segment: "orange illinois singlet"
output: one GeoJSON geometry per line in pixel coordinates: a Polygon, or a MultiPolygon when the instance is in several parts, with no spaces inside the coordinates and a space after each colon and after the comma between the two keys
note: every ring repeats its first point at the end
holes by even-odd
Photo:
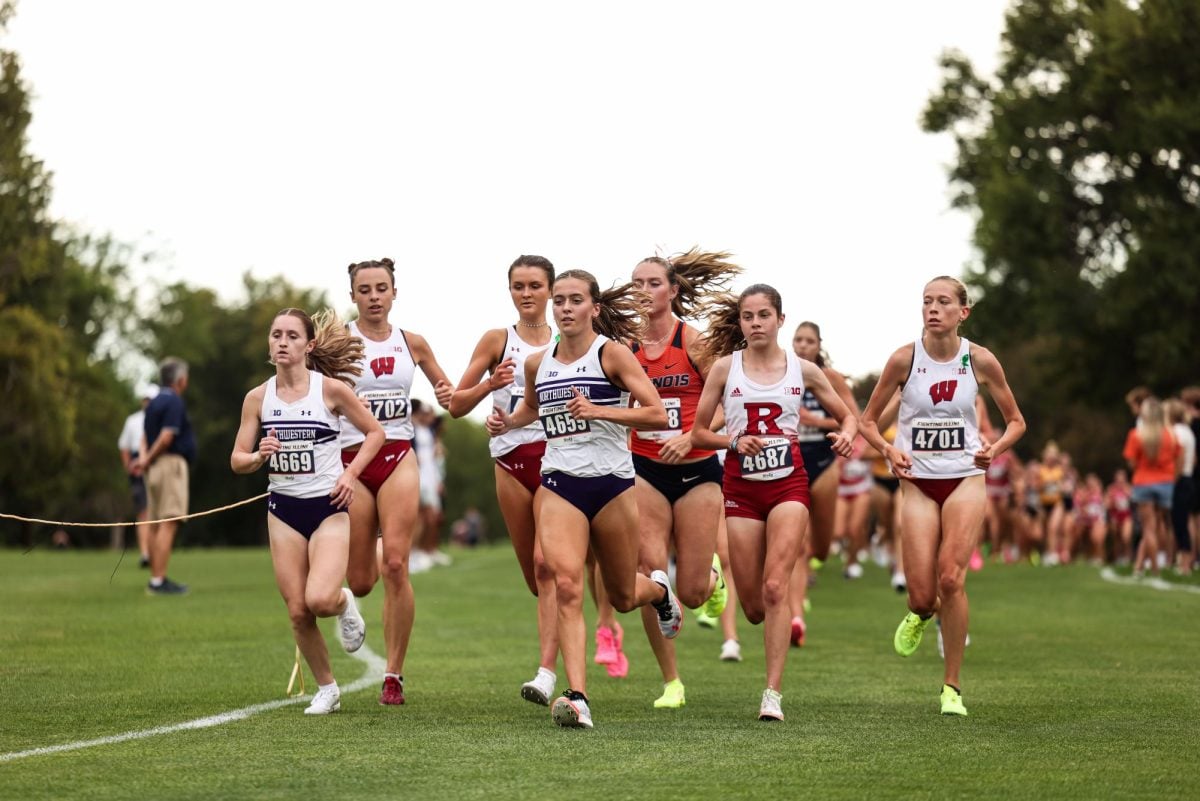
{"type": "MultiPolygon", "coordinates": [[[[668,415],[668,425],[666,429],[654,431],[634,431],[631,439],[631,449],[634,454],[657,460],[663,442],[692,429],[698,403],[703,387],[703,379],[687,352],[684,343],[685,324],[678,320],[668,345],[657,359],[650,360],[640,342],[632,345],[633,352],[662,399],[668,415]]],[[[711,456],[715,451],[693,448],[684,458],[690,461],[711,456]]]]}

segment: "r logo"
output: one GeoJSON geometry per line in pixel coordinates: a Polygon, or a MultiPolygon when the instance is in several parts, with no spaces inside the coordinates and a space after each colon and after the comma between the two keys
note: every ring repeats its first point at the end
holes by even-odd
{"type": "Polygon", "coordinates": [[[765,434],[782,435],[783,433],[775,421],[781,416],[783,411],[781,405],[774,403],[746,403],[745,408],[747,416],[747,423],[746,432],[752,434],[765,434]]]}
{"type": "Polygon", "coordinates": [[[370,362],[370,366],[376,378],[386,374],[390,375],[394,373],[395,357],[381,357],[374,359],[370,362]]]}
{"type": "Polygon", "coordinates": [[[930,395],[932,400],[935,405],[944,401],[948,402],[952,400],[956,390],[957,380],[940,381],[930,386],[930,395]]]}

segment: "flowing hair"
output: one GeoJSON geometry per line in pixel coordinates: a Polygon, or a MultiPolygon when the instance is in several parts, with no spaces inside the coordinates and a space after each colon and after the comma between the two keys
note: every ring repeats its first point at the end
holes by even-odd
{"type": "Polygon", "coordinates": [[[639,263],[653,263],[661,266],[665,269],[669,283],[677,288],[677,293],[671,304],[671,311],[680,319],[694,319],[702,312],[705,296],[717,292],[727,292],[732,279],[743,272],[741,267],[729,261],[731,254],[726,251],[708,252],[695,246],[686,252],[666,258],[659,256],[652,256],[642,259],[639,263]]]}
{"type": "Polygon", "coordinates": [[[295,308],[288,308],[280,311],[276,316],[291,316],[300,320],[304,325],[307,337],[316,343],[306,358],[306,367],[323,375],[338,380],[354,387],[353,378],[362,374],[361,362],[366,351],[361,339],[350,334],[346,326],[334,311],[326,309],[311,317],[305,311],[295,308]]]}
{"type": "Polygon", "coordinates": [[[705,361],[710,363],[721,357],[745,348],[748,344],[740,326],[740,309],[742,301],[751,295],[763,295],[768,298],[778,314],[782,315],[782,300],[777,290],[768,284],[752,284],[736,296],[728,292],[708,296],[702,307],[702,313],[709,323],[707,330],[702,334],[699,344],[699,356],[705,361]]]}
{"type": "Polygon", "coordinates": [[[1139,432],[1143,451],[1151,462],[1156,461],[1164,437],[1164,415],[1162,403],[1157,398],[1150,396],[1143,401],[1141,408],[1141,425],[1139,432]]]}
{"type": "Polygon", "coordinates": [[[559,274],[555,280],[555,284],[562,280],[570,278],[582,281],[588,285],[591,300],[599,309],[599,314],[593,321],[593,331],[616,341],[627,344],[639,340],[642,336],[644,327],[641,315],[645,293],[636,290],[631,282],[616,286],[601,293],[596,278],[589,272],[579,269],[572,269],[559,274]]]}

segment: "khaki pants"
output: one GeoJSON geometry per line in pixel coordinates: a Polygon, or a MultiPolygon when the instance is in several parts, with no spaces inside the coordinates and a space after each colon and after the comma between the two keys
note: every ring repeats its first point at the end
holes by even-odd
{"type": "Polygon", "coordinates": [[[153,520],[187,515],[189,496],[189,471],[187,461],[181,456],[174,454],[162,454],[148,468],[145,475],[145,480],[148,504],[148,518],[153,520]]]}

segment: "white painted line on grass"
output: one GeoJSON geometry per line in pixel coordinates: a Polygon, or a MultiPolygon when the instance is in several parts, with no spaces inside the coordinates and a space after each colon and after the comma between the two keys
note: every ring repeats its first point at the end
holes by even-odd
{"type": "Polygon", "coordinates": [[[1130,586],[1139,586],[1148,587],[1160,591],[1179,591],[1200,594],[1200,587],[1193,585],[1175,583],[1152,577],[1137,578],[1130,576],[1121,576],[1117,574],[1110,567],[1105,567],[1100,572],[1100,577],[1104,580],[1112,583],[1130,586]]]}
{"type": "MultiPolygon", "coordinates": [[[[263,712],[308,701],[312,696],[306,695],[258,704],[210,716],[174,724],[87,740],[0,754],[0,764],[24,758],[84,749],[92,747],[120,743],[183,731],[209,728],[245,719],[263,712]]],[[[375,654],[365,643],[359,650],[350,655],[367,665],[367,670],[363,676],[341,689],[343,694],[352,693],[376,685],[381,679],[386,666],[385,660],[375,654]]]]}

